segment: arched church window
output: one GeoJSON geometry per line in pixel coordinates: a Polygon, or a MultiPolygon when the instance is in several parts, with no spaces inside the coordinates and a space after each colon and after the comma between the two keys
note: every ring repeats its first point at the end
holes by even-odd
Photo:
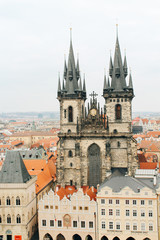
{"type": "Polygon", "coordinates": [[[73,122],[73,110],[72,106],[69,106],[68,111],[68,120],[69,122],[73,122]]]}
{"type": "Polygon", "coordinates": [[[72,165],[74,164],[70,163],[70,167],[74,166],[72,165]]]}
{"type": "Polygon", "coordinates": [[[66,118],[66,108],[64,111],[64,118],[66,118]]]}
{"type": "Polygon", "coordinates": [[[72,130],[68,129],[68,133],[71,133],[71,131],[72,130]]]}
{"type": "Polygon", "coordinates": [[[118,103],[115,107],[115,113],[116,117],[115,115],[116,119],[117,120],[121,120],[121,105],[119,104],[118,103]]]}
{"type": "Polygon", "coordinates": [[[69,150],[68,155],[68,157],[73,157],[73,154],[71,150],[69,150]]]}

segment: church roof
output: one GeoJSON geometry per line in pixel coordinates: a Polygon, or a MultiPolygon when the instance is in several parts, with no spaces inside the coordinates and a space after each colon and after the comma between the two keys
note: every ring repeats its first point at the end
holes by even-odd
{"type": "Polygon", "coordinates": [[[19,152],[17,151],[7,151],[6,157],[1,171],[0,172],[0,183],[25,183],[31,179],[31,177],[28,172],[23,161],[21,156],[19,152]]]}

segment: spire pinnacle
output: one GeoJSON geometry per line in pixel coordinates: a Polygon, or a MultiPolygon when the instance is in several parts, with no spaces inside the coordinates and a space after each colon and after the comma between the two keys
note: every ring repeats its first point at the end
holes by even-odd
{"type": "Polygon", "coordinates": [[[104,71],[104,85],[103,90],[107,89],[106,74],[106,71],[104,71]]]}
{"type": "Polygon", "coordinates": [[[116,23],[116,37],[118,40],[118,23],[116,23]]]}
{"type": "Polygon", "coordinates": [[[72,42],[72,28],[70,28],[70,42],[72,42]]]}
{"type": "Polygon", "coordinates": [[[128,85],[129,89],[133,89],[132,77],[131,72],[130,70],[129,79],[129,87],[128,85]]]}
{"type": "Polygon", "coordinates": [[[83,91],[86,92],[86,88],[85,79],[85,75],[84,73],[83,84],[83,91]]]}
{"type": "Polygon", "coordinates": [[[61,92],[61,88],[60,77],[60,73],[58,73],[58,92],[61,92]]]}

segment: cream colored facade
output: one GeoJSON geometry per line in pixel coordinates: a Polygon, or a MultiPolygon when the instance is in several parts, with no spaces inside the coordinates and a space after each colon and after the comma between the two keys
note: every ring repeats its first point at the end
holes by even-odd
{"type": "Polygon", "coordinates": [[[117,236],[121,240],[125,240],[131,237],[136,240],[142,240],[146,239],[153,240],[158,240],[158,228],[157,217],[158,219],[157,210],[157,193],[150,188],[146,187],[141,189],[139,193],[135,193],[131,188],[127,187],[123,188],[120,192],[113,192],[111,188],[107,186],[100,190],[97,195],[98,213],[98,239],[102,239],[103,236],[106,236],[108,240],[112,240],[117,236]]]}
{"type": "Polygon", "coordinates": [[[38,215],[39,235],[39,240],[52,239],[58,239],[56,240],[64,239],[69,240],[74,239],[74,234],[78,234],[82,240],[85,240],[89,234],[94,240],[96,239],[96,234],[95,230],[96,226],[96,214],[95,216],[96,208],[96,203],[94,200],[90,200],[90,196],[84,194],[82,189],[80,189],[69,198],[64,197],[61,201],[59,196],[54,194],[55,193],[51,190],[46,194],[44,195],[43,199],[39,201],[38,215]],[[47,234],[51,235],[47,238],[47,234]]]}
{"type": "Polygon", "coordinates": [[[37,216],[36,201],[36,197],[35,186],[36,178],[35,176],[26,183],[6,183],[0,184],[0,201],[1,205],[0,206],[0,236],[3,236],[3,240],[12,239],[16,240],[20,239],[25,240],[31,239],[31,237],[34,233],[36,231],[37,225],[37,216]],[[7,234],[12,236],[12,238],[7,238],[7,234]]]}
{"type": "Polygon", "coordinates": [[[55,133],[47,132],[43,132],[44,131],[40,132],[25,132],[15,133],[9,137],[11,141],[15,141],[16,140],[20,141],[24,141],[24,145],[29,148],[31,147],[31,145],[39,141],[39,140],[46,139],[53,137],[55,137],[58,135],[55,133]]]}

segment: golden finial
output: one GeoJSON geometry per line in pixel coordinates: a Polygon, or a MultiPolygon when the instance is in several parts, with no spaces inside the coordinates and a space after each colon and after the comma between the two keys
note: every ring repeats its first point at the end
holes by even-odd
{"type": "Polygon", "coordinates": [[[72,28],[70,28],[70,41],[72,41],[72,28]]]}

